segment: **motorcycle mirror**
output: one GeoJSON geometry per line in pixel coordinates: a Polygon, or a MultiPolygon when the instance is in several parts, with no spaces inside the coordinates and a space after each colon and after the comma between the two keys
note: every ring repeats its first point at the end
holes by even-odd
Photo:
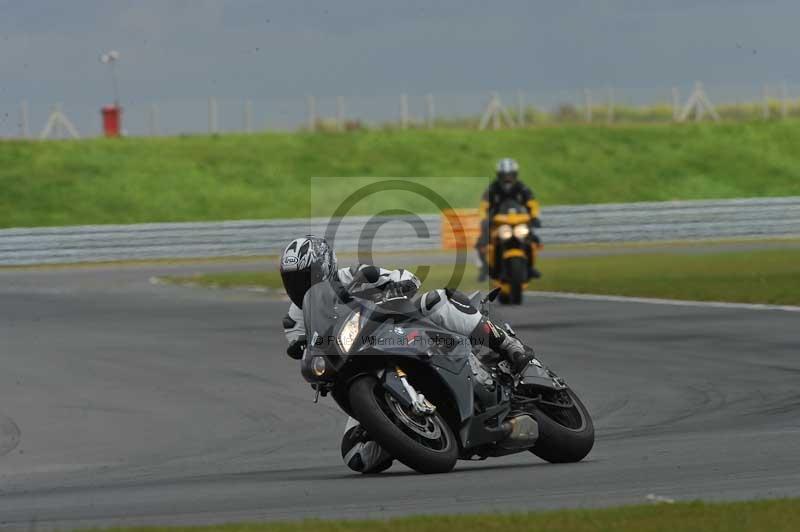
{"type": "Polygon", "coordinates": [[[488,292],[486,296],[483,298],[482,303],[491,302],[492,302],[496,299],[499,294],[501,290],[501,287],[495,287],[495,288],[488,292]]]}

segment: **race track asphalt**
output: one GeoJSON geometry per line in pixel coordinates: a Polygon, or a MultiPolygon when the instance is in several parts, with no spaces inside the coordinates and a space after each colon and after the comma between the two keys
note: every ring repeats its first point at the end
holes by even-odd
{"type": "Polygon", "coordinates": [[[800,314],[780,311],[650,305],[641,303],[530,298],[523,307],[504,311],[524,340],[535,346],[542,359],[572,385],[592,412],[598,433],[595,448],[583,463],[548,465],[528,453],[480,462],[461,462],[450,475],[418,476],[399,464],[380,476],[364,477],[351,473],[341,462],[338,446],[344,418],[330,399],[316,405],[294,362],[284,355],[280,321],[287,303],[251,292],[154,285],[147,280],[155,274],[230,268],[218,264],[207,266],[152,266],[0,271],[0,528],[18,529],[159,523],[163,524],[332,517],[362,518],[412,514],[478,512],[644,503],[648,494],[678,499],[729,500],[800,495],[800,314]]]}

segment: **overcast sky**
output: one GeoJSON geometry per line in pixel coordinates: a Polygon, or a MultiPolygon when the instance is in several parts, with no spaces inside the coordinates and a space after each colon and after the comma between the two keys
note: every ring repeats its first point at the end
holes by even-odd
{"type": "Polygon", "coordinates": [[[61,100],[67,107],[96,106],[111,99],[108,72],[98,61],[99,52],[114,48],[120,51],[119,73],[123,103],[132,106],[149,102],[203,101],[210,96],[233,100],[248,98],[278,102],[301,101],[305,94],[395,101],[399,93],[481,94],[494,89],[512,91],[516,89],[544,93],[584,87],[665,88],[702,79],[709,85],[753,85],[786,81],[800,85],[800,3],[795,0],[755,1],[733,0],[458,1],[415,1],[343,0],[332,1],[178,0],[132,1],[104,0],[0,0],[0,107],[8,108],[27,98],[33,107],[61,100]]]}

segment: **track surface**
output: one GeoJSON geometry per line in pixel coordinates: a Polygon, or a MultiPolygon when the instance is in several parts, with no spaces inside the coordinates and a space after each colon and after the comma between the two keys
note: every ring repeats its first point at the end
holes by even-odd
{"type": "Polygon", "coordinates": [[[280,320],[287,305],[255,293],[150,285],[149,275],[226,268],[213,265],[0,272],[0,527],[17,528],[142,523],[204,523],[235,520],[291,519],[306,517],[369,517],[415,513],[447,513],[640,503],[648,493],[680,499],[732,499],[800,495],[800,320],[798,313],[537,298],[506,314],[524,339],[536,346],[541,356],[577,390],[595,418],[598,436],[594,450],[582,464],[549,465],[528,454],[459,465],[453,474],[419,477],[400,465],[375,478],[351,474],[341,463],[338,447],[344,417],[328,399],[316,406],[293,361],[284,356],[280,320]]]}

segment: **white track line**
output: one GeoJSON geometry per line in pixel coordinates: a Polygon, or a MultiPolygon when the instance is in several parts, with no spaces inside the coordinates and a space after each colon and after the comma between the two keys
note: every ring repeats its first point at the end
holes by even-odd
{"type": "Polygon", "coordinates": [[[721,302],[707,301],[679,300],[668,299],[633,297],[607,295],[544,291],[529,291],[525,294],[532,296],[580,300],[647,304],[677,306],[700,307],[752,310],[766,310],[792,312],[800,312],[800,306],[721,302]]]}

